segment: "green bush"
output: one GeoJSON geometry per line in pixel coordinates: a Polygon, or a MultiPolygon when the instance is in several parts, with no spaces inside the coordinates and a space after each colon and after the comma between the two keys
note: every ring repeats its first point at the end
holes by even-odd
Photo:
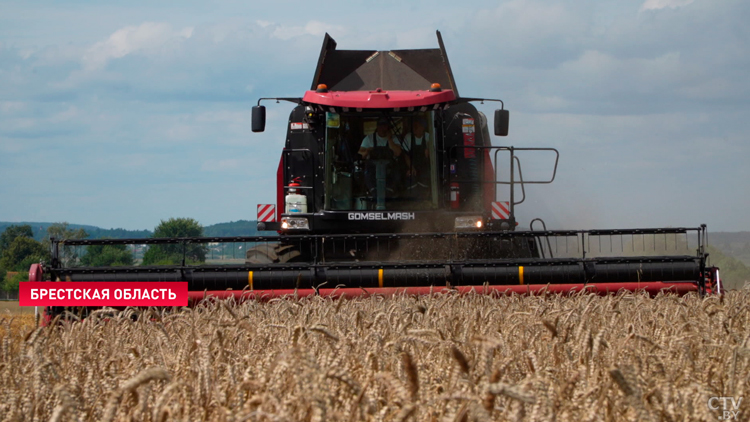
{"type": "MultiPolygon", "coordinates": [[[[162,220],[160,224],[155,228],[153,238],[174,238],[197,237],[203,236],[203,228],[196,220],[188,218],[171,218],[166,221],[162,220]]],[[[143,256],[142,265],[181,265],[183,254],[183,245],[179,244],[161,244],[159,245],[151,245],[143,256]]],[[[203,244],[189,244],[184,246],[184,254],[186,262],[195,263],[204,263],[207,249],[203,244]]]]}
{"type": "Polygon", "coordinates": [[[87,248],[86,254],[81,257],[80,261],[83,266],[128,266],[133,265],[134,261],[132,252],[128,251],[126,245],[89,245],[87,248]]]}
{"type": "Polygon", "coordinates": [[[23,281],[28,281],[28,271],[21,271],[11,277],[4,280],[0,285],[0,289],[7,292],[13,293],[18,292],[19,288],[19,283],[23,281]]]}
{"type": "Polygon", "coordinates": [[[39,242],[33,239],[24,236],[20,236],[15,238],[3,252],[0,262],[0,266],[9,271],[28,271],[29,267],[32,263],[43,261],[49,261],[50,256],[48,250],[39,242]]]}
{"type": "Polygon", "coordinates": [[[33,233],[32,229],[30,225],[20,225],[22,226],[11,225],[4,230],[0,236],[0,256],[4,250],[8,248],[13,241],[18,237],[22,237],[33,238],[33,233]]]}

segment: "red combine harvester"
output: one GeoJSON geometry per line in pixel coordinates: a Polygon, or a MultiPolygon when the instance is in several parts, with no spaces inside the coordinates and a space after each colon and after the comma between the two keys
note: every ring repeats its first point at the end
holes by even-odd
{"type": "Polygon", "coordinates": [[[551,183],[555,177],[559,155],[554,148],[520,148],[492,145],[486,117],[471,102],[498,101],[492,125],[496,136],[507,136],[510,116],[499,99],[460,97],[439,31],[437,49],[383,51],[337,50],[335,41],[326,34],[310,90],[300,98],[261,98],[252,111],[252,132],[265,130],[265,100],[294,102],[277,174],[277,204],[258,205],[258,229],[272,232],[268,236],[164,239],[54,240],[52,263],[32,267],[31,280],[110,281],[187,281],[191,297],[277,297],[285,295],[347,295],[438,292],[447,289],[463,292],[567,292],[585,290],[600,293],[628,290],[713,293],[722,291],[717,269],[706,268],[706,227],[615,230],[547,230],[541,219],[534,219],[529,230],[517,230],[516,207],[524,201],[526,185],[551,183]],[[155,245],[183,253],[182,265],[110,267],[81,267],[71,249],[110,244],[155,245]],[[521,156],[536,156],[549,161],[549,177],[542,180],[524,180],[521,156]],[[202,252],[200,262],[190,261],[196,248],[202,252]]]}

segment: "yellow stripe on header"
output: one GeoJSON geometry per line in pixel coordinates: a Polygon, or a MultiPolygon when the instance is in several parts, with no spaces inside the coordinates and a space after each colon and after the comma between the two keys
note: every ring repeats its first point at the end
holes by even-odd
{"type": "Polygon", "coordinates": [[[382,268],[378,270],[378,277],[379,287],[382,288],[383,286],[383,275],[384,271],[382,268]]]}
{"type": "Polygon", "coordinates": [[[519,284],[522,285],[524,284],[524,268],[523,266],[519,266],[519,284]]]}
{"type": "Polygon", "coordinates": [[[253,285],[253,271],[249,271],[248,274],[248,282],[249,290],[254,290],[253,285]]]}

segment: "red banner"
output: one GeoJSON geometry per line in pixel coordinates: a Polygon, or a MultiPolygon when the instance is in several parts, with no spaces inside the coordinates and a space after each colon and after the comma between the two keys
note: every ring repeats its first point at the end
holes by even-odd
{"type": "Polygon", "coordinates": [[[19,282],[19,306],[90,306],[94,307],[105,306],[117,307],[136,306],[188,306],[188,282],[19,282]]]}

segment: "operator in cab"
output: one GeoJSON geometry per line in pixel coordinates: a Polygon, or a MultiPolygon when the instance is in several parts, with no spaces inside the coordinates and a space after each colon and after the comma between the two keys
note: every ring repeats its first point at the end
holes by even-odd
{"type": "Polygon", "coordinates": [[[366,162],[365,167],[365,183],[368,190],[371,194],[376,189],[378,168],[385,173],[386,183],[386,189],[390,196],[394,195],[400,183],[400,175],[396,168],[398,160],[402,153],[402,148],[398,141],[394,138],[389,126],[389,120],[385,117],[380,117],[377,122],[377,126],[375,132],[364,137],[358,152],[366,162]]]}
{"type": "Polygon", "coordinates": [[[427,125],[424,117],[419,116],[413,119],[411,133],[405,135],[404,139],[403,150],[408,166],[406,173],[406,188],[413,194],[420,196],[426,196],[429,194],[431,177],[430,166],[430,135],[426,130],[427,125]]]}

